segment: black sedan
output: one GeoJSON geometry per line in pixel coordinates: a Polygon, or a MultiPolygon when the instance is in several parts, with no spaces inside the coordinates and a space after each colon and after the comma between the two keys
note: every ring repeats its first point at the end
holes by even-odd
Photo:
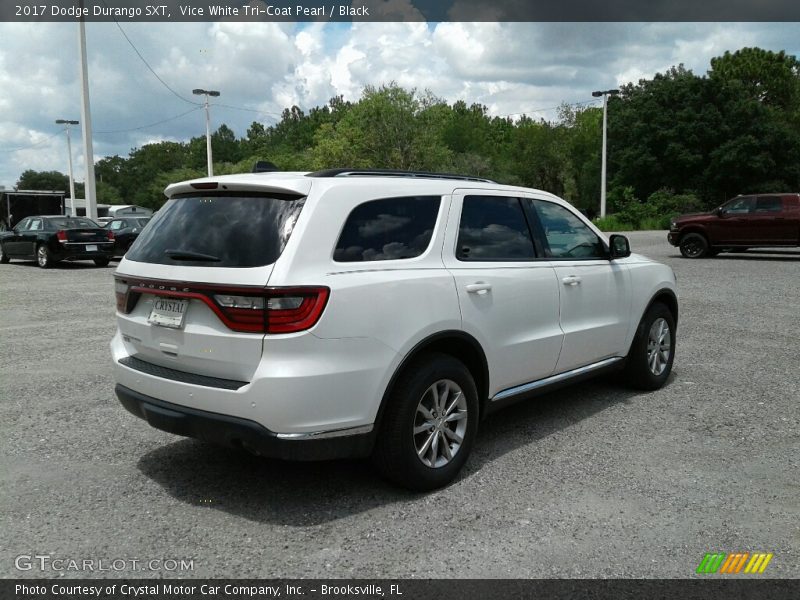
{"type": "Polygon", "coordinates": [[[150,218],[132,217],[125,217],[123,218],[115,218],[101,226],[107,230],[113,232],[115,241],[114,252],[114,256],[123,256],[133,243],[148,222],[150,218]]]}
{"type": "Polygon", "coordinates": [[[10,259],[35,260],[41,268],[47,268],[62,260],[93,260],[97,266],[107,266],[113,254],[114,241],[114,233],[100,227],[89,219],[78,217],[56,216],[31,216],[22,220],[11,230],[0,233],[0,263],[8,263],[10,259]]]}

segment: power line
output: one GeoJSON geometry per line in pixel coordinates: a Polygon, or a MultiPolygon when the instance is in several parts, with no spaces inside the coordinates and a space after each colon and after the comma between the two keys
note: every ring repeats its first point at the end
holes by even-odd
{"type": "MultiPolygon", "coordinates": [[[[183,96],[177,92],[162,79],[150,65],[128,36],[117,20],[112,15],[112,18],[117,27],[131,47],[147,68],[165,88],[182,101],[194,105],[201,106],[201,104],[193,101],[183,96]]],[[[106,7],[109,8],[105,1],[106,0],[101,0],[106,7]]]]}
{"type": "MultiPolygon", "coordinates": [[[[187,103],[198,106],[202,106],[202,104],[193,101],[181,95],[162,79],[151,66],[138,49],[129,37],[116,19],[112,16],[115,24],[128,43],[143,63],[147,68],[165,88],[178,98],[187,103]]],[[[236,110],[251,112],[263,115],[272,116],[282,116],[278,113],[274,113],[225,104],[214,104],[214,106],[236,110]]],[[[108,7],[105,0],[101,1],[108,7]]],[[[97,132],[100,133],[111,133],[109,132],[97,132]]],[[[129,131],[127,130],[119,130],[122,131],[129,131]]]]}
{"type": "Polygon", "coordinates": [[[11,153],[24,150],[35,148],[40,146],[44,144],[48,141],[61,134],[64,130],[62,129],[60,130],[37,143],[27,146],[9,149],[4,149],[0,150],[0,153],[11,153]]]}
{"type": "Polygon", "coordinates": [[[184,112],[175,116],[142,126],[130,128],[113,130],[108,130],[96,131],[93,133],[100,134],[121,133],[142,130],[175,120],[184,116],[202,109],[204,107],[201,105],[184,112]]]}
{"type": "Polygon", "coordinates": [[[259,110],[242,107],[235,106],[226,104],[215,103],[210,105],[212,106],[254,113],[262,115],[278,117],[282,116],[282,113],[277,113],[259,110]]]}
{"type": "Polygon", "coordinates": [[[527,111],[506,114],[497,116],[502,118],[507,117],[522,115],[527,115],[528,113],[545,112],[557,109],[563,106],[578,106],[590,104],[598,102],[599,101],[595,99],[571,103],[563,103],[556,106],[544,108],[535,109],[531,109],[527,111]]]}

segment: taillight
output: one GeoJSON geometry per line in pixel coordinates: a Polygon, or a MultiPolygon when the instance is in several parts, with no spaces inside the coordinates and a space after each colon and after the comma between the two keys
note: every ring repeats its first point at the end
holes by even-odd
{"type": "Polygon", "coordinates": [[[67,235],[65,231],[64,230],[60,230],[56,232],[56,234],[58,241],[62,243],[66,243],[67,241],[67,235]]]}
{"type": "Polygon", "coordinates": [[[115,278],[115,288],[116,310],[124,314],[129,314],[135,305],[139,295],[130,292],[130,287],[126,280],[115,278]]]}
{"type": "Polygon", "coordinates": [[[217,305],[230,322],[226,323],[231,329],[248,332],[264,332],[265,320],[264,308],[266,299],[262,296],[248,296],[215,294],[213,297],[217,305]]]}
{"type": "Polygon", "coordinates": [[[307,330],[317,323],[325,307],[329,294],[329,289],[325,287],[304,287],[300,288],[269,288],[261,295],[214,294],[214,300],[224,316],[228,325],[232,330],[269,333],[292,333],[307,330]]]}
{"type": "Polygon", "coordinates": [[[273,288],[268,291],[267,316],[267,333],[290,333],[306,330],[314,326],[318,321],[326,305],[330,291],[327,287],[282,288],[273,288]]]}
{"type": "Polygon", "coordinates": [[[109,229],[106,236],[109,241],[114,241],[115,239],[115,235],[112,230],[111,232],[109,229]]]}
{"type": "Polygon", "coordinates": [[[319,321],[330,295],[330,288],[319,286],[298,287],[248,288],[208,284],[197,284],[159,280],[136,280],[132,282],[117,276],[115,280],[116,305],[119,313],[129,314],[136,305],[141,294],[160,295],[201,301],[209,307],[229,329],[240,332],[277,334],[300,332],[311,328],[319,321]]]}

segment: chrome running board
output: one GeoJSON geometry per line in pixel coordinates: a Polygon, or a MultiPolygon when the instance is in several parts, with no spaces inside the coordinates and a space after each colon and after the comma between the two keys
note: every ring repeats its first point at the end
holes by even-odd
{"type": "Polygon", "coordinates": [[[621,357],[613,357],[598,362],[532,382],[504,390],[495,395],[491,400],[493,402],[503,400],[517,395],[526,393],[558,383],[564,382],[570,379],[609,367],[625,359],[621,357]]]}

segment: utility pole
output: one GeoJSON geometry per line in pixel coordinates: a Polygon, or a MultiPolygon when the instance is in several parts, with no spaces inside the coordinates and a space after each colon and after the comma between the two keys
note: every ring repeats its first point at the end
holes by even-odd
{"type": "Polygon", "coordinates": [[[73,172],[73,164],[71,146],[71,142],[70,125],[78,125],[80,121],[74,120],[57,119],[54,123],[66,125],[65,127],[67,138],[68,156],[69,178],[70,200],[70,213],[72,217],[76,216],[75,197],[75,190],[73,172]]]}
{"type": "Polygon", "coordinates": [[[609,95],[617,95],[621,92],[615,88],[611,90],[599,91],[592,92],[592,97],[603,97],[603,115],[602,138],[602,152],[601,175],[601,191],[600,214],[601,218],[606,216],[606,191],[607,169],[607,103],[609,95]]]}
{"type": "MultiPolygon", "coordinates": [[[[88,71],[85,34],[85,20],[83,16],[79,21],[79,44],[81,87],[81,117],[84,146],[85,170],[86,168],[85,187],[86,216],[91,219],[97,219],[95,173],[94,168],[92,134],[88,79],[88,71]]],[[[82,12],[84,1],[80,0],[79,6],[82,12]]]]}
{"type": "Polygon", "coordinates": [[[209,104],[209,97],[219,97],[221,92],[214,90],[206,90],[197,88],[192,91],[194,95],[205,95],[205,100],[204,104],[206,117],[206,130],[207,152],[207,172],[209,177],[213,177],[213,164],[211,138],[209,104]]]}

